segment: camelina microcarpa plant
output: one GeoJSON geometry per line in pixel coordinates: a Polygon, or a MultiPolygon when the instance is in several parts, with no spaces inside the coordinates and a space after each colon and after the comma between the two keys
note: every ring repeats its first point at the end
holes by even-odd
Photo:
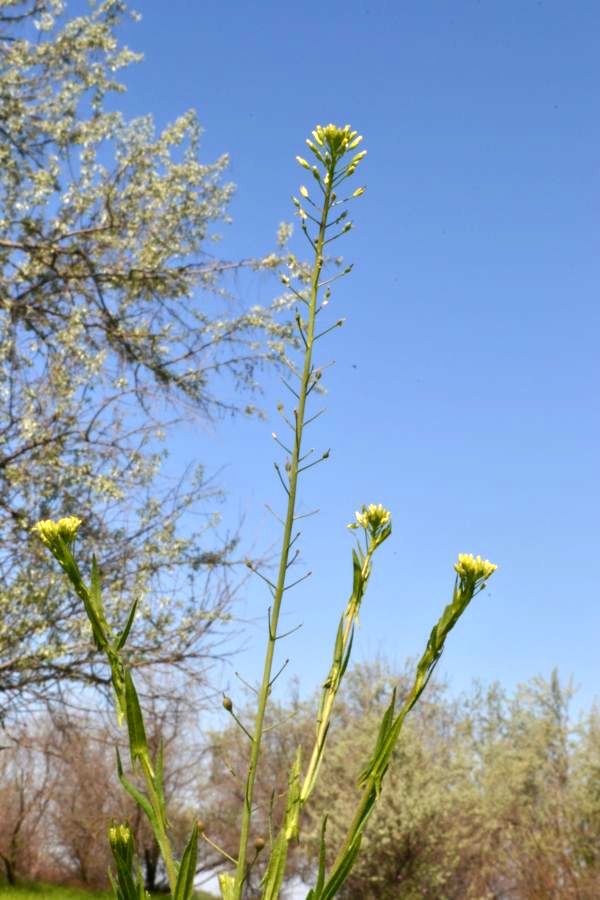
{"type": "MultiPolygon", "coordinates": [[[[304,429],[320,414],[309,409],[312,397],[318,395],[322,371],[313,359],[316,344],[344,322],[341,318],[320,328],[331,295],[332,283],[350,272],[351,265],[326,278],[327,247],[353,228],[347,205],[365,192],[364,186],[353,188],[351,180],[367,153],[358,149],[363,138],[348,126],[317,126],[307,144],[312,160],[297,156],[297,161],[310,178],[311,190],[303,184],[292,200],[313,259],[307,270],[292,263],[280,278],[295,303],[295,321],[301,352],[300,361],[286,360],[289,371],[283,381],[291,395],[291,412],[281,404],[278,408],[291,434],[289,441],[273,435],[285,458],[274,467],[286,497],[280,558],[274,580],[257,571],[270,591],[265,657],[254,722],[250,727],[239,721],[231,698],[224,696],[223,706],[250,739],[250,754],[242,805],[239,847],[236,859],[223,851],[225,869],[219,877],[223,900],[242,900],[250,870],[260,853],[268,856],[261,887],[263,900],[279,898],[285,880],[288,848],[300,835],[303,813],[319,776],[334,706],[349,661],[357,619],[370,576],[374,554],[392,533],[391,513],[380,504],[361,506],[349,528],[358,534],[352,554],[352,589],[335,635],[331,665],[322,686],[313,749],[305,761],[298,750],[289,774],[286,809],[283,821],[267,843],[262,836],[251,838],[254,790],[260,761],[266,711],[273,680],[275,646],[283,636],[279,627],[284,594],[290,587],[289,570],[297,555],[297,497],[299,478],[305,471],[329,458],[328,449],[316,457],[304,449],[304,429]]],[[[56,522],[43,520],[34,529],[60,564],[82,602],[97,649],[104,654],[109,665],[119,721],[127,723],[131,768],[143,777],[144,791],[126,777],[120,757],[116,756],[120,782],[146,816],[159,844],[173,900],[192,900],[199,837],[219,849],[200,822],[195,823],[181,860],[175,859],[169,834],[164,792],[162,748],[152,759],[146,737],[144,719],[131,671],[122,652],[135,619],[136,603],[120,628],[109,623],[104,612],[99,571],[94,559],[89,584],[85,582],[72,551],[80,520],[74,516],[56,522]]],[[[383,788],[385,774],[405,719],[420,697],[440,657],[448,633],[495,570],[495,564],[467,554],[459,554],[452,597],[432,631],[416,668],[411,690],[399,706],[394,692],[383,716],[372,753],[360,773],[361,796],[343,842],[328,867],[326,815],[323,819],[319,857],[314,861],[315,881],[306,900],[328,900],[336,895],[349,874],[360,847],[362,834],[383,788]]],[[[141,900],[146,897],[129,827],[112,823],[108,833],[117,872],[111,878],[117,900],[141,900]]]]}

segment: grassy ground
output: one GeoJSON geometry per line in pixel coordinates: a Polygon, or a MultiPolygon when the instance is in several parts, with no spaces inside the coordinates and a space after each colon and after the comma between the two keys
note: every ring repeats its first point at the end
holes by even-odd
{"type": "MultiPolygon", "coordinates": [[[[0,900],[109,900],[113,895],[109,892],[91,892],[76,888],[41,884],[23,885],[12,887],[0,883],[0,900]]],[[[200,891],[196,896],[196,900],[214,900],[214,896],[200,891]]],[[[157,894],[153,896],[159,900],[165,900],[166,894],[157,894]]]]}

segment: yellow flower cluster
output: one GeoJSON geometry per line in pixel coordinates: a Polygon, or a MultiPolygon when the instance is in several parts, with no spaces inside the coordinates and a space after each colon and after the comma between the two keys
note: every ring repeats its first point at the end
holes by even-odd
{"type": "Polygon", "coordinates": [[[57,538],[70,545],[75,539],[78,529],[81,524],[81,520],[75,516],[69,516],[61,519],[56,522],[49,519],[39,521],[32,529],[39,537],[42,542],[52,550],[56,544],[57,538]]]}
{"type": "Polygon", "coordinates": [[[477,558],[470,554],[459,554],[457,562],[454,567],[460,578],[469,581],[474,582],[482,580],[487,580],[493,573],[497,569],[497,565],[492,563],[488,560],[483,560],[478,554],[477,558]]]}
{"type": "MultiPolygon", "coordinates": [[[[312,133],[315,142],[307,139],[306,144],[322,163],[335,162],[359,145],[364,138],[351,128],[349,124],[341,127],[331,123],[325,126],[317,125],[312,133]]],[[[350,166],[354,168],[366,155],[366,151],[361,151],[351,159],[350,166]]],[[[312,168],[303,158],[297,157],[298,162],[304,167],[308,169],[312,168]]]]}
{"type": "Polygon", "coordinates": [[[385,509],[382,504],[371,504],[368,506],[363,505],[363,507],[355,513],[356,522],[350,524],[348,527],[354,529],[361,527],[370,532],[374,533],[379,531],[391,522],[391,512],[385,509]]]}
{"type": "Polygon", "coordinates": [[[356,131],[352,131],[350,125],[346,125],[342,128],[331,123],[326,126],[317,125],[315,129],[312,133],[315,140],[319,146],[328,148],[333,156],[339,157],[347,151],[355,148],[362,141],[362,137],[356,131]]]}

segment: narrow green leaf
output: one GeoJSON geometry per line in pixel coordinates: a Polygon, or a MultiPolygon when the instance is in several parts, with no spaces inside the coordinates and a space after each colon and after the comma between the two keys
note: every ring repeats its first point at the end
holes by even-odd
{"type": "Polygon", "coordinates": [[[357,550],[353,548],[352,552],[353,570],[353,584],[352,595],[359,602],[362,595],[362,563],[358,555],[357,550]]]}
{"type": "Polygon", "coordinates": [[[194,879],[196,872],[198,833],[198,828],[196,823],[192,830],[190,838],[184,852],[179,868],[173,900],[191,900],[194,889],[194,879]]]}
{"type": "Polygon", "coordinates": [[[119,752],[117,748],[117,773],[121,784],[146,815],[155,833],[159,824],[151,804],[147,797],[125,777],[119,752]]]}
{"type": "Polygon", "coordinates": [[[344,622],[342,617],[339,623],[335,641],[333,659],[333,667],[335,668],[341,665],[343,649],[343,628],[344,622]]]}
{"type": "Polygon", "coordinates": [[[348,643],[342,664],[340,669],[338,682],[340,682],[343,677],[345,673],[350,659],[352,648],[354,636],[354,625],[351,630],[349,638],[348,643]]]}
{"type": "Polygon", "coordinates": [[[324,886],[321,892],[318,896],[318,900],[332,900],[336,895],[351,871],[360,848],[362,834],[358,833],[342,859],[324,886]]]}
{"type": "Polygon", "coordinates": [[[156,760],[156,776],[155,774],[154,784],[158,798],[162,818],[165,823],[167,822],[166,809],[166,804],[164,794],[164,747],[162,738],[161,738],[156,760]]]}
{"type": "Polygon", "coordinates": [[[261,900],[278,900],[281,887],[285,873],[285,867],[287,855],[287,843],[283,828],[277,836],[275,841],[272,846],[268,865],[262,880],[262,890],[261,900]]]}
{"type": "Polygon", "coordinates": [[[115,643],[115,650],[119,651],[123,648],[126,642],[133,624],[138,604],[138,598],[135,598],[130,609],[126,623],[121,633],[118,637],[115,643]]]}
{"type": "Polygon", "coordinates": [[[101,620],[104,618],[104,614],[101,595],[101,586],[100,575],[95,554],[92,557],[90,590],[89,592],[90,600],[98,616],[101,620]]]}
{"type": "Polygon", "coordinates": [[[365,786],[368,780],[381,758],[387,739],[393,724],[396,700],[396,689],[394,688],[390,702],[382,717],[374,749],[369,761],[360,773],[358,779],[358,786],[365,786]]]}
{"type": "Polygon", "coordinates": [[[317,881],[314,890],[314,900],[318,900],[323,889],[325,878],[326,854],[326,846],[325,839],[328,816],[325,815],[322,823],[320,836],[319,853],[319,860],[317,877],[317,881]]]}
{"type": "Polygon", "coordinates": [[[143,718],[137,694],[130,671],[127,668],[124,673],[124,685],[126,705],[126,714],[129,737],[130,751],[132,764],[135,764],[136,759],[143,757],[148,757],[148,750],[143,718]]]}
{"type": "Polygon", "coordinates": [[[272,847],[268,865],[262,882],[263,892],[262,896],[263,900],[275,900],[279,897],[285,874],[287,857],[288,845],[292,839],[298,839],[299,831],[300,798],[301,784],[301,747],[298,747],[294,761],[289,774],[286,813],[284,823],[272,847]]]}
{"type": "Polygon", "coordinates": [[[317,781],[321,765],[323,759],[330,722],[328,721],[325,726],[323,733],[322,733],[320,745],[318,749],[318,756],[317,761],[312,770],[312,774],[310,780],[306,781],[301,792],[302,802],[304,803],[308,799],[312,792],[317,781]]]}
{"type": "Polygon", "coordinates": [[[301,772],[301,747],[298,747],[295,759],[290,772],[287,805],[285,823],[285,835],[288,842],[293,839],[297,840],[299,835],[300,796],[301,784],[300,778],[301,772]]]}

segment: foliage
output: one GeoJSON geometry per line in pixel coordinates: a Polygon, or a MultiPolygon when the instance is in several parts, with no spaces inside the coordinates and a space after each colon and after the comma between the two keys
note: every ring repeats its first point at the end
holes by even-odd
{"type": "MultiPolygon", "coordinates": [[[[22,885],[11,887],[0,885],[0,896],[6,900],[90,900],[110,897],[113,894],[105,891],[89,891],[72,887],[36,883],[38,884],[22,885]]],[[[214,900],[213,895],[201,891],[195,893],[194,900],[214,900]]],[[[155,898],[164,898],[164,894],[151,894],[155,898]]]]}
{"type": "MultiPolygon", "coordinates": [[[[146,887],[150,893],[165,886],[165,878],[156,841],[144,816],[130,797],[121,791],[115,767],[115,746],[123,755],[122,736],[111,722],[98,715],[69,712],[64,706],[57,706],[24,725],[9,738],[5,732],[0,760],[0,799],[3,811],[0,821],[0,857],[8,881],[24,878],[31,880],[74,882],[90,888],[106,887],[111,854],[106,838],[110,822],[128,822],[134,834],[139,853],[146,887]]],[[[163,746],[165,788],[170,798],[168,809],[171,840],[177,854],[183,852],[194,815],[191,806],[200,789],[202,747],[193,737],[197,730],[189,710],[180,698],[170,699],[168,707],[163,700],[156,698],[146,704],[146,723],[150,747],[163,746]]]]}
{"type": "Polygon", "coordinates": [[[228,375],[237,387],[255,388],[255,367],[280,355],[289,332],[273,318],[283,301],[266,308],[239,309],[227,295],[224,273],[243,267],[271,269],[279,262],[276,254],[243,264],[220,261],[214,256],[214,223],[224,220],[233,188],[224,179],[227,157],[206,164],[199,158],[200,126],[193,110],[158,131],[149,115],[129,121],[114,107],[122,90],[118,72],[141,57],[118,42],[118,26],[128,13],[123,0],[100,0],[87,15],[65,19],[63,0],[3,0],[0,11],[0,498],[0,688],[6,709],[12,701],[43,697],[68,681],[105,686],[77,607],[28,533],[38,518],[77,512],[85,521],[86,546],[97,546],[104,583],[115,615],[138,598],[141,612],[130,650],[138,666],[163,663],[181,667],[210,655],[210,637],[227,613],[232,591],[224,579],[236,539],[221,539],[214,533],[215,517],[206,504],[216,496],[201,470],[175,481],[160,477],[165,431],[181,416],[210,416],[236,410],[221,376],[228,375]],[[190,510],[201,524],[191,533],[183,518],[190,510]],[[165,605],[166,586],[180,598],[165,605]]]}
{"type": "MultiPolygon", "coordinates": [[[[476,685],[466,696],[450,699],[444,686],[433,682],[405,725],[390,766],[380,800],[364,833],[362,849],[339,896],[348,900],[389,900],[434,897],[438,900],[530,900],[535,897],[553,900],[594,900],[600,889],[600,822],[598,712],[593,709],[577,721],[570,710],[571,688],[560,683],[555,672],[547,682],[539,678],[518,688],[512,697],[497,684],[484,690],[476,685]]],[[[346,677],[332,724],[328,751],[303,828],[303,839],[291,853],[289,873],[310,884],[314,877],[314,861],[320,845],[321,820],[314,810],[328,809],[328,835],[334,848],[342,841],[361,792],[353,785],[394,685],[402,698],[410,692],[410,665],[398,673],[380,662],[354,667],[346,677]]],[[[270,796],[276,797],[275,815],[280,814],[280,793],[286,787],[282,774],[292,765],[296,745],[308,746],[314,734],[313,701],[300,702],[295,698],[276,706],[263,744],[264,762],[256,805],[257,828],[268,830],[270,796]]],[[[228,850],[235,842],[239,787],[234,774],[243,768],[246,752],[243,736],[234,726],[212,737],[213,768],[210,785],[201,794],[212,799],[204,817],[208,833],[228,850]]]]}
{"type": "MultiPolygon", "coordinates": [[[[312,451],[303,451],[304,429],[320,414],[309,409],[309,400],[320,387],[322,372],[313,359],[316,343],[343,323],[343,319],[321,329],[319,316],[327,305],[333,278],[324,277],[328,245],[352,229],[345,204],[363,194],[364,186],[351,191],[347,185],[367,151],[353,152],[363,139],[348,127],[318,126],[307,143],[318,164],[313,166],[299,156],[296,160],[317,181],[317,203],[303,184],[294,200],[303,232],[314,254],[310,270],[282,274],[282,281],[296,299],[295,322],[303,350],[299,362],[287,358],[291,383],[284,381],[295,401],[291,412],[278,408],[292,433],[289,442],[272,435],[286,454],[283,466],[274,465],[286,497],[280,557],[274,582],[250,564],[268,586],[271,596],[263,677],[256,691],[257,700],[253,726],[247,727],[239,717],[229,696],[222,703],[250,743],[242,797],[239,842],[235,858],[206,835],[204,823],[195,822],[183,853],[177,858],[170,835],[165,789],[163,745],[152,750],[126,647],[138,607],[135,598],[126,616],[115,618],[105,608],[100,573],[94,557],[86,580],[73,551],[81,519],[76,516],[40,520],[33,529],[58,562],[83,606],[91,629],[93,642],[108,663],[118,719],[127,725],[132,778],[125,773],[119,753],[116,766],[122,786],[146,816],[159,846],[173,900],[190,900],[197,863],[199,835],[234,868],[218,873],[223,900],[238,900],[249,895],[252,868],[263,851],[266,862],[260,888],[264,900],[279,898],[286,878],[289,848],[299,841],[303,815],[315,790],[324,758],[335,703],[349,662],[356,625],[376,552],[392,534],[391,513],[381,505],[362,506],[350,528],[358,533],[352,556],[352,588],[334,640],[331,667],[322,688],[312,746],[305,764],[300,745],[289,768],[282,819],[269,821],[269,836],[253,835],[254,799],[269,699],[275,679],[274,664],[276,643],[286,637],[278,629],[284,594],[303,578],[290,582],[289,571],[297,555],[296,502],[300,474],[329,458],[329,450],[307,463],[312,451]]],[[[354,800],[333,860],[328,853],[327,815],[322,819],[318,849],[312,858],[312,886],[306,900],[329,900],[343,891],[357,858],[367,824],[381,797],[383,782],[407,716],[421,696],[443,651],[445,640],[474,597],[481,592],[497,566],[482,558],[460,553],[456,563],[453,595],[433,628],[403,697],[398,697],[395,687],[375,731],[377,737],[358,776],[359,796],[354,800]]],[[[116,869],[112,880],[116,900],[143,900],[145,894],[131,829],[127,824],[113,823],[109,833],[116,869]]]]}
{"type": "MultiPolygon", "coordinates": [[[[340,896],[347,898],[435,897],[441,900],[480,900],[500,896],[509,900],[591,900],[598,896],[600,881],[599,717],[594,708],[576,718],[571,707],[572,689],[554,675],[547,681],[536,679],[509,694],[497,685],[484,689],[475,685],[464,697],[452,698],[445,687],[433,681],[406,723],[388,772],[379,804],[364,833],[362,851],[340,896]]],[[[53,879],[64,881],[81,875],[71,866],[69,844],[57,855],[56,821],[60,818],[64,835],[81,833],[83,808],[72,805],[68,798],[78,793],[89,773],[82,761],[88,757],[100,788],[114,805],[90,832],[93,851],[106,868],[108,862],[107,825],[118,812],[131,822],[142,857],[146,841],[133,805],[117,793],[112,756],[114,734],[85,719],[71,724],[69,737],[48,742],[48,735],[61,729],[59,720],[37,727],[38,764],[31,764],[32,733],[15,748],[10,767],[0,768],[0,850],[5,851],[5,828],[16,805],[10,799],[15,774],[21,767],[43,775],[45,753],[52,776],[45,783],[31,777],[23,782],[26,809],[41,808],[34,833],[25,822],[19,877],[50,879],[44,860],[54,862],[53,879]]],[[[320,809],[329,810],[328,830],[332,848],[338,845],[358,795],[350,786],[372,744],[372,735],[394,685],[400,698],[409,693],[410,666],[399,672],[381,662],[352,667],[346,674],[331,723],[329,749],[303,824],[301,843],[291,846],[287,873],[310,883],[314,874],[314,852],[319,849],[320,809]]],[[[181,755],[183,771],[195,760],[193,784],[181,783],[174,756],[166,750],[168,788],[184,809],[169,810],[180,854],[193,814],[201,808],[206,837],[235,854],[239,835],[240,774],[247,760],[247,739],[232,719],[230,726],[206,737],[203,749],[191,741],[191,727],[165,725],[166,744],[181,755]],[[211,766],[197,765],[208,754],[211,766]]],[[[272,796],[274,821],[284,814],[286,773],[300,744],[306,759],[314,740],[314,708],[319,696],[301,701],[295,695],[270,705],[263,742],[263,760],[255,793],[254,833],[268,835],[272,796]]],[[[223,858],[205,840],[198,846],[202,871],[219,870],[223,858]]],[[[259,857],[249,879],[253,895],[257,893],[266,862],[259,857]]],[[[236,714],[245,722],[253,709],[241,704],[236,714]]],[[[156,723],[148,716],[152,738],[156,723]]],[[[15,896],[0,887],[0,896],[15,896]]]]}

